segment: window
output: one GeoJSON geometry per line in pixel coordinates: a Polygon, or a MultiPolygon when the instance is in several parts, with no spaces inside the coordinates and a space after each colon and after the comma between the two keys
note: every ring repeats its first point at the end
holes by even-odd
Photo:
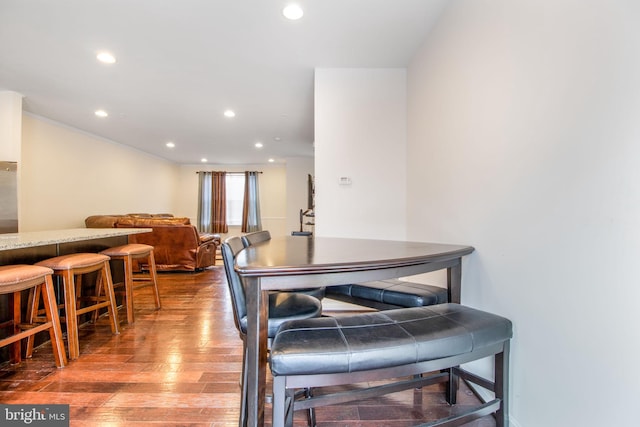
{"type": "Polygon", "coordinates": [[[198,231],[208,233],[228,233],[228,226],[240,226],[243,232],[258,231],[262,229],[261,224],[258,183],[258,172],[234,172],[198,171],[198,231]],[[246,204],[244,198],[246,190],[248,196],[246,204]]]}
{"type": "Polygon", "coordinates": [[[244,195],[245,175],[241,174],[227,173],[225,178],[226,188],[226,221],[229,226],[242,226],[243,205],[244,195]]]}

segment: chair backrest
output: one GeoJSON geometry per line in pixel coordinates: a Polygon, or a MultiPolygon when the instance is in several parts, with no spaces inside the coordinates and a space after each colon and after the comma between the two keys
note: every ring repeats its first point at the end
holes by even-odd
{"type": "Polygon", "coordinates": [[[266,230],[262,230],[264,231],[259,231],[246,234],[241,237],[244,247],[248,247],[255,244],[266,241],[271,239],[270,231],[266,230]]]}
{"type": "Polygon", "coordinates": [[[234,321],[239,332],[243,335],[247,332],[243,330],[240,320],[247,315],[245,292],[241,279],[234,269],[235,256],[245,248],[240,237],[235,236],[226,239],[221,246],[221,251],[229,289],[230,291],[234,315],[234,321]]]}

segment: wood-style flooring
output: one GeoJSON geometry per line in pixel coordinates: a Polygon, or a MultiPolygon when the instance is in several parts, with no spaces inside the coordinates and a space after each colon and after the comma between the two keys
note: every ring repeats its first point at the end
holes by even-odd
{"type": "MultiPolygon", "coordinates": [[[[241,342],[235,329],[223,267],[217,266],[199,273],[163,273],[158,276],[163,309],[155,311],[150,288],[141,289],[135,294],[136,322],[127,326],[125,311],[120,310],[121,333],[116,336],[111,334],[107,319],[103,317],[95,324],[82,325],[80,335],[80,357],[61,370],[55,368],[50,346],[47,342],[36,349],[33,358],[16,365],[0,364],[0,404],[70,404],[70,426],[237,426],[240,400],[241,342]]],[[[317,409],[318,427],[410,426],[452,414],[478,400],[462,383],[456,406],[446,405],[440,385],[401,392],[374,399],[317,409]]],[[[485,417],[466,426],[489,427],[495,425],[493,418],[485,417]]],[[[304,413],[296,414],[296,426],[306,426],[304,413]]],[[[270,405],[267,405],[266,420],[270,423],[270,405]]]]}

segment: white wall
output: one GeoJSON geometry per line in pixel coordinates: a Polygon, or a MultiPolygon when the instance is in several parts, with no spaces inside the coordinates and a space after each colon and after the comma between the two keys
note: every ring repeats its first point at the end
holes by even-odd
{"type": "Polygon", "coordinates": [[[19,223],[20,231],[31,231],[66,228],[84,227],[84,219],[88,216],[98,214],[116,214],[132,212],[172,212],[177,168],[171,163],[119,144],[84,133],[41,118],[24,114],[23,121],[18,197],[19,223]]]}
{"type": "Polygon", "coordinates": [[[472,244],[477,251],[463,262],[463,303],[507,315],[515,324],[512,358],[511,416],[515,426],[529,427],[602,426],[638,426],[633,410],[640,395],[638,304],[640,297],[640,271],[634,267],[640,253],[640,55],[640,2],[558,0],[553,2],[475,1],[452,1],[408,69],[408,233],[412,239],[472,244]]]}
{"type": "MultiPolygon", "coordinates": [[[[190,217],[192,224],[197,224],[198,188],[198,182],[197,171],[226,171],[231,172],[258,171],[264,172],[259,176],[260,205],[263,229],[269,230],[272,236],[285,235],[290,233],[287,227],[287,170],[284,164],[262,165],[225,165],[207,164],[203,165],[180,165],[177,180],[180,190],[176,195],[176,204],[173,210],[181,216],[190,217]]],[[[242,234],[239,227],[229,227],[229,233],[222,237],[242,234]]]]}
{"type": "Polygon", "coordinates": [[[12,91],[0,91],[0,161],[13,162],[18,162],[20,157],[21,136],[22,128],[22,95],[12,91]]]}
{"type": "Polygon", "coordinates": [[[316,234],[325,236],[391,239],[405,239],[406,181],[406,69],[315,69],[315,142],[316,234]],[[339,177],[351,178],[351,185],[339,185],[339,177]]]}
{"type": "MultiPolygon", "coordinates": [[[[19,167],[19,221],[20,231],[83,227],[86,216],[98,214],[122,214],[132,212],[169,213],[190,218],[195,225],[197,217],[198,184],[196,170],[224,170],[233,171],[260,170],[264,172],[260,177],[262,225],[274,235],[290,234],[287,218],[288,178],[286,164],[266,165],[178,165],[117,143],[100,138],[40,117],[24,114],[22,122],[22,156],[19,167]]],[[[313,159],[307,159],[306,164],[311,166],[303,177],[306,185],[306,173],[312,173],[313,159]]],[[[293,200],[306,198],[306,186],[303,195],[293,195],[293,200]]],[[[230,234],[240,234],[239,226],[230,230],[230,234]]],[[[292,221],[297,222],[297,210],[292,221]]]]}

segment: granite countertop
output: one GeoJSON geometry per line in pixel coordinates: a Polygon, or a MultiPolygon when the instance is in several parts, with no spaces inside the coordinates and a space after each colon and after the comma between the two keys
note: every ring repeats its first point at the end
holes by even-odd
{"type": "Polygon", "coordinates": [[[0,234],[0,251],[63,243],[95,239],[124,236],[132,234],[151,232],[151,228],[77,228],[75,229],[67,229],[40,231],[0,234]]]}

